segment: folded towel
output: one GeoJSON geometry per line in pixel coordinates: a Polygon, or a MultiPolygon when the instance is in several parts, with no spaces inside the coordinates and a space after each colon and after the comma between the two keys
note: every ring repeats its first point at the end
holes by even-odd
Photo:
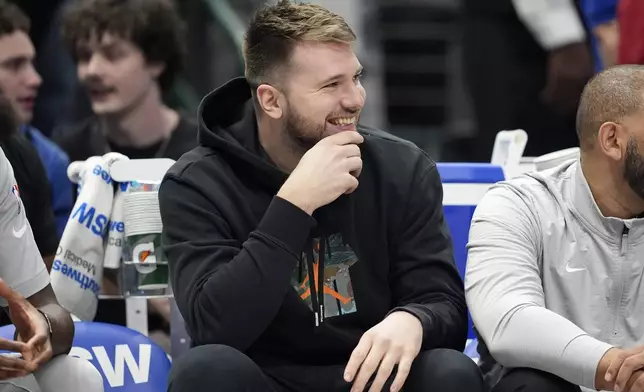
{"type": "Polygon", "coordinates": [[[68,177],[81,185],[81,190],[63,234],[51,273],[51,283],[59,303],[77,318],[87,321],[95,318],[103,272],[103,263],[105,258],[104,237],[109,225],[114,196],[114,186],[109,171],[108,160],[103,157],[92,157],[81,163],[73,162],[68,169],[68,177]]]}
{"type": "MultiPolygon", "coordinates": [[[[128,183],[115,183],[116,189],[111,210],[109,226],[105,240],[105,249],[104,268],[115,269],[119,269],[122,256],[125,232],[123,212],[123,202],[124,196],[127,191],[128,183]]],[[[113,163],[122,160],[128,160],[129,158],[121,154],[115,153],[109,153],[102,156],[110,170],[113,163]]]]}

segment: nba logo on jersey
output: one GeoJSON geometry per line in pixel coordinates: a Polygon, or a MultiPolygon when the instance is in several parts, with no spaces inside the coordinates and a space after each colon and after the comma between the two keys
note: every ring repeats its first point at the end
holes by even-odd
{"type": "Polygon", "coordinates": [[[12,188],[12,193],[13,193],[15,197],[19,199],[20,197],[19,189],[17,184],[14,184],[12,188]]]}
{"type": "Polygon", "coordinates": [[[12,193],[15,197],[18,202],[18,214],[22,213],[21,212],[21,202],[19,189],[17,184],[14,184],[12,187],[12,193]]]}

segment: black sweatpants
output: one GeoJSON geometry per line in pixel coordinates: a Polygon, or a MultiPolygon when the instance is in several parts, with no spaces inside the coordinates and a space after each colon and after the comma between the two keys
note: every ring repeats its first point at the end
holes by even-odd
{"type": "Polygon", "coordinates": [[[532,369],[524,368],[518,368],[511,371],[502,378],[493,389],[492,392],[581,392],[580,387],[572,384],[552,374],[532,369]]]}
{"type": "MultiPolygon", "coordinates": [[[[260,368],[248,357],[239,351],[230,347],[221,345],[209,345],[193,348],[174,363],[170,374],[168,392],[316,392],[333,392],[350,391],[351,385],[343,380],[344,365],[316,367],[306,366],[297,366],[260,368]]],[[[419,353],[413,365],[404,387],[404,392],[483,392],[484,388],[481,373],[473,361],[462,353],[453,350],[438,349],[419,353]]],[[[392,375],[383,391],[388,391],[393,380],[392,375]]]]}

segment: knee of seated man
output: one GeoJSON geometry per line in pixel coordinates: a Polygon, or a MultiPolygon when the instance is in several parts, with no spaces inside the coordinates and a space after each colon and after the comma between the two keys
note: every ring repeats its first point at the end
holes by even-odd
{"type": "Polygon", "coordinates": [[[413,391],[420,390],[427,390],[426,388],[433,386],[439,386],[439,390],[446,391],[456,391],[465,390],[475,392],[484,390],[483,376],[475,362],[464,354],[458,351],[449,349],[435,349],[422,352],[415,359],[409,379],[410,383],[414,384],[413,391]]]}
{"type": "Polygon", "coordinates": [[[218,380],[221,376],[232,377],[244,377],[250,369],[254,369],[254,364],[251,359],[239,351],[229,346],[212,344],[194,347],[173,363],[170,376],[170,380],[180,383],[183,380],[193,380],[197,379],[206,380],[218,380]]]}
{"type": "Polygon", "coordinates": [[[82,384],[87,386],[87,391],[93,391],[102,392],[104,388],[103,378],[100,372],[87,360],[74,357],[68,356],[69,360],[75,362],[73,366],[77,373],[82,384]]]}
{"type": "Polygon", "coordinates": [[[49,386],[56,385],[61,387],[64,385],[70,392],[83,391],[93,391],[102,392],[104,389],[104,382],[101,374],[89,361],[68,355],[56,356],[38,371],[34,375],[40,385],[49,386]]]}
{"type": "Polygon", "coordinates": [[[516,391],[529,392],[539,392],[543,391],[554,392],[579,392],[582,390],[578,387],[553,374],[534,369],[524,368],[517,368],[512,370],[502,378],[493,389],[493,392],[512,392],[516,391]]]}

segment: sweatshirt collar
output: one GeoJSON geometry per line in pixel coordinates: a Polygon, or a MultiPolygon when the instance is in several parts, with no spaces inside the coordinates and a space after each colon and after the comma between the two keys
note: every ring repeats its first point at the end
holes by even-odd
{"type": "Polygon", "coordinates": [[[639,234],[644,236],[644,219],[640,218],[624,219],[613,217],[607,217],[602,214],[595,200],[588,183],[585,177],[581,166],[581,162],[578,159],[571,167],[572,172],[571,177],[572,184],[571,191],[572,209],[576,210],[587,222],[595,228],[602,231],[612,237],[616,235],[621,236],[624,232],[626,226],[632,234],[634,230],[639,234]]]}

